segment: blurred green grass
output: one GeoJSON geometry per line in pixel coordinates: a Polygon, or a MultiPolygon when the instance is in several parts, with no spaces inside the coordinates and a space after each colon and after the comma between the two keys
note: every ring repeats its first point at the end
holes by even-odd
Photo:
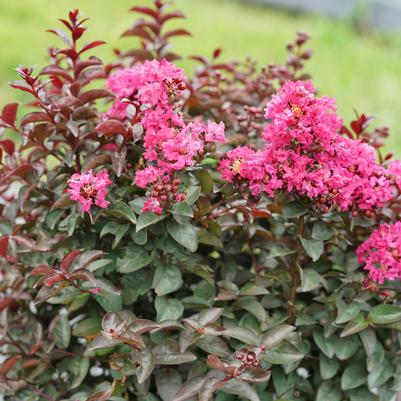
{"type": "MultiPolygon", "coordinates": [[[[347,23],[335,21],[319,16],[291,15],[274,10],[248,6],[235,0],[175,0],[176,7],[183,10],[188,19],[179,24],[193,32],[193,38],[179,38],[175,40],[175,49],[185,56],[196,54],[209,55],[217,47],[224,47],[224,59],[242,59],[249,56],[262,63],[283,62],[286,56],[285,45],[294,38],[296,31],[306,31],[313,37],[310,45],[314,51],[314,56],[307,64],[306,71],[310,72],[320,92],[337,98],[339,110],[346,122],[353,118],[355,110],[377,116],[376,124],[390,126],[391,136],[387,144],[387,149],[401,155],[401,53],[397,45],[401,41],[392,39],[385,42],[372,35],[367,37],[357,34],[347,23]]],[[[119,35],[132,24],[134,15],[127,10],[134,5],[151,3],[146,0],[80,0],[73,1],[51,0],[25,0],[21,2],[10,0],[0,0],[0,100],[1,105],[13,99],[24,100],[23,95],[11,91],[7,83],[17,77],[14,68],[20,64],[43,66],[48,45],[58,45],[57,39],[44,31],[51,27],[60,27],[56,19],[65,16],[68,10],[78,7],[84,15],[89,16],[87,40],[96,39],[106,40],[108,44],[96,50],[96,55],[106,61],[112,60],[114,47],[127,47],[132,39],[120,39],[119,35]]],[[[189,73],[194,66],[190,61],[182,61],[183,65],[189,73]]]]}

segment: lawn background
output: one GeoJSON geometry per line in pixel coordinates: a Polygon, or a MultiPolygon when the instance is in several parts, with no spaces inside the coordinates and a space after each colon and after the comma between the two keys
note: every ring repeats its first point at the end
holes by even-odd
{"type": "MultiPolygon", "coordinates": [[[[196,54],[209,55],[215,47],[224,47],[224,59],[242,59],[249,55],[262,63],[281,62],[286,58],[285,44],[294,38],[296,30],[308,32],[312,37],[311,45],[315,56],[308,62],[306,70],[312,74],[315,84],[321,92],[337,98],[339,110],[346,122],[354,116],[354,110],[377,115],[377,125],[388,125],[392,132],[386,148],[401,156],[401,41],[394,35],[384,39],[381,34],[359,35],[347,21],[339,22],[324,17],[292,15],[275,10],[246,5],[236,0],[175,0],[176,6],[184,11],[188,19],[179,24],[193,32],[193,38],[179,38],[175,40],[175,49],[185,56],[196,54]]],[[[95,54],[105,61],[112,60],[112,47],[127,47],[131,39],[119,39],[119,35],[132,24],[134,15],[126,10],[133,6],[150,4],[145,0],[81,0],[77,1],[55,0],[0,0],[0,105],[15,99],[22,101],[26,99],[21,94],[10,90],[7,83],[16,77],[14,69],[18,64],[43,66],[47,45],[59,45],[57,38],[44,31],[48,28],[60,26],[55,19],[64,17],[69,9],[79,7],[83,14],[90,17],[88,39],[100,39],[108,41],[107,45],[97,49],[95,54]]],[[[181,62],[189,74],[194,65],[188,60],[181,62]]]]}

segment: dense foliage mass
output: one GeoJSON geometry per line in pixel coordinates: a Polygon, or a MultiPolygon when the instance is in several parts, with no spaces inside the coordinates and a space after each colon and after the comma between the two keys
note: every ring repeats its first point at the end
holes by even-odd
{"type": "Polygon", "coordinates": [[[158,0],[153,8],[133,7],[143,17],[124,33],[138,46],[126,51],[116,51],[113,63],[104,65],[96,56],[85,57],[104,41],[80,44],[85,30],[77,10],[61,21],[67,30],[49,30],[63,41],[66,47],[49,49],[50,63],[38,72],[22,66],[17,69],[21,79],[10,84],[32,97],[17,120],[18,103],[6,104],[0,118],[0,250],[1,272],[0,322],[2,363],[0,381],[5,400],[22,401],[159,401],[207,400],[296,401],[398,401],[401,390],[400,335],[401,224],[400,216],[401,164],[380,152],[387,129],[368,130],[370,118],[362,114],[347,128],[337,115],[334,99],[318,96],[302,65],[312,54],[305,46],[308,36],[301,33],[288,47],[290,57],[284,65],[271,65],[258,69],[254,62],[220,62],[220,48],[210,58],[192,57],[200,65],[190,79],[175,63],[179,56],[171,52],[170,38],[190,34],[183,29],[166,30],[166,23],[184,16],[158,0]]]}

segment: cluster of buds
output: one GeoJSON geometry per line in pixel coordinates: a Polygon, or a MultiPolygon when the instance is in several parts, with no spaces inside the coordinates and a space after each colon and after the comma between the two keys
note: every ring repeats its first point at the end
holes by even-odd
{"type": "Polygon", "coordinates": [[[152,212],[160,215],[164,210],[169,210],[171,204],[185,201],[186,197],[184,193],[180,192],[181,180],[176,178],[168,182],[168,176],[164,176],[166,177],[161,178],[154,184],[148,197],[145,202],[142,212],[152,212]]]}
{"type": "Polygon", "coordinates": [[[234,377],[239,377],[243,372],[243,371],[247,369],[258,368],[260,367],[260,359],[261,355],[265,352],[266,346],[262,344],[255,349],[251,350],[246,348],[238,351],[236,357],[236,359],[240,362],[240,366],[234,371],[234,377]]]}

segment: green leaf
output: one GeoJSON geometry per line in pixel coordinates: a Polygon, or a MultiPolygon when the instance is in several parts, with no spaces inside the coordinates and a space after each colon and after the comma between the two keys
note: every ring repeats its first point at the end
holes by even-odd
{"type": "Polygon", "coordinates": [[[71,335],[71,329],[69,323],[68,316],[65,314],[60,314],[56,323],[54,331],[54,339],[57,346],[58,347],[62,349],[67,349],[70,343],[71,335]]]}
{"type": "Polygon", "coordinates": [[[348,336],[350,337],[342,338],[336,337],[334,341],[334,345],[335,355],[342,361],[350,359],[358,350],[360,343],[358,336],[348,336]]]}
{"type": "Polygon", "coordinates": [[[269,291],[265,288],[261,286],[259,286],[253,283],[246,283],[240,290],[240,295],[243,296],[250,296],[265,295],[269,293],[269,291]]]}
{"type": "Polygon", "coordinates": [[[253,345],[259,345],[260,340],[258,336],[252,331],[249,329],[241,327],[230,327],[228,328],[227,328],[223,331],[220,333],[224,336],[229,337],[237,339],[246,344],[253,345]]]}
{"type": "Polygon", "coordinates": [[[179,289],[183,284],[181,271],[177,266],[173,265],[159,265],[156,270],[152,286],[155,290],[156,294],[160,296],[166,295],[179,289]]]}
{"type": "Polygon", "coordinates": [[[113,216],[127,220],[133,224],[136,224],[137,220],[136,216],[132,208],[128,205],[121,201],[114,203],[108,208],[103,211],[106,215],[113,216]]]}
{"type": "Polygon", "coordinates": [[[284,256],[295,253],[297,251],[286,248],[284,248],[280,246],[273,246],[270,251],[269,256],[268,254],[267,258],[274,258],[284,256]]]}
{"type": "Polygon", "coordinates": [[[149,265],[153,260],[153,256],[149,253],[143,249],[139,247],[135,248],[127,248],[126,254],[123,259],[117,258],[117,271],[125,274],[134,272],[144,267],[149,265]]]}
{"type": "Polygon", "coordinates": [[[82,320],[75,325],[72,331],[73,336],[78,337],[93,337],[93,336],[98,334],[101,330],[101,320],[97,317],[89,317],[89,318],[82,320]]]}
{"type": "Polygon", "coordinates": [[[178,320],[182,315],[184,311],[184,306],[179,300],[175,299],[168,299],[164,297],[157,296],[155,302],[155,306],[157,314],[157,322],[161,322],[167,320],[178,320]]]}
{"type": "Polygon", "coordinates": [[[317,393],[316,400],[317,401],[341,401],[342,398],[340,389],[337,385],[330,381],[324,381],[320,386],[317,393]]]}
{"type": "Polygon", "coordinates": [[[340,367],[340,362],[335,358],[327,358],[324,354],[320,354],[319,356],[320,362],[320,373],[323,380],[327,380],[333,378],[336,374],[340,367]]]}
{"type": "Polygon", "coordinates": [[[313,261],[317,261],[320,257],[322,253],[324,248],[324,244],[323,241],[319,240],[308,240],[304,238],[300,237],[300,242],[301,240],[302,245],[307,253],[312,259],[313,261]]]}
{"type": "Polygon", "coordinates": [[[314,223],[312,231],[312,238],[316,240],[320,240],[325,241],[330,239],[334,234],[334,230],[328,225],[322,221],[319,220],[314,223]]]}
{"type": "Polygon", "coordinates": [[[163,215],[157,215],[154,213],[148,212],[140,215],[137,222],[136,227],[136,232],[137,232],[162,220],[167,216],[163,215]]]}
{"type": "Polygon", "coordinates": [[[69,364],[68,368],[71,373],[72,373],[73,377],[72,382],[71,380],[70,388],[73,389],[79,386],[83,381],[88,373],[90,362],[88,357],[84,357],[78,356],[80,357],[76,357],[72,358],[69,364]]]}
{"type": "Polygon", "coordinates": [[[263,355],[263,360],[269,363],[282,365],[300,361],[304,357],[303,353],[299,352],[292,344],[286,342],[282,342],[282,343],[275,347],[271,349],[263,355]]]}
{"type": "Polygon", "coordinates": [[[182,383],[182,379],[180,373],[171,367],[166,369],[158,370],[155,377],[156,386],[158,394],[163,401],[173,401],[176,394],[182,383]]]}
{"type": "Polygon", "coordinates": [[[170,220],[167,224],[167,229],[170,235],[180,244],[192,252],[195,252],[198,246],[198,242],[195,229],[191,224],[180,225],[170,220]]]}
{"type": "Polygon", "coordinates": [[[157,364],[166,365],[175,365],[192,362],[198,358],[194,354],[188,351],[180,352],[178,343],[172,339],[168,339],[160,343],[154,347],[153,352],[157,364]]]}
{"type": "Polygon", "coordinates": [[[346,337],[350,335],[358,333],[368,328],[369,326],[369,322],[367,321],[362,313],[361,313],[357,315],[357,316],[347,323],[340,335],[340,337],[346,337]]]}
{"type": "Polygon", "coordinates": [[[199,181],[201,185],[201,191],[204,193],[208,193],[212,192],[213,188],[213,179],[209,172],[206,170],[201,170],[197,172],[196,176],[199,181]]]}
{"type": "Polygon", "coordinates": [[[271,329],[265,333],[262,339],[262,344],[264,344],[268,350],[269,349],[275,347],[288,337],[295,329],[295,327],[290,325],[281,325],[271,329]]]}
{"type": "Polygon", "coordinates": [[[375,324],[387,324],[396,322],[401,320],[401,307],[393,305],[385,304],[380,304],[382,305],[375,306],[370,312],[368,316],[369,321],[375,324]]]}
{"type": "Polygon", "coordinates": [[[191,207],[188,203],[184,202],[178,202],[180,203],[175,203],[171,209],[171,213],[174,215],[176,215],[188,217],[193,217],[193,212],[191,207]]]}
{"type": "Polygon", "coordinates": [[[306,214],[307,213],[307,209],[305,208],[303,204],[296,202],[288,202],[284,207],[282,213],[285,218],[293,218],[300,217],[306,214]]]}
{"type": "Polygon", "coordinates": [[[128,202],[129,205],[133,210],[136,214],[140,215],[146,199],[146,197],[138,197],[140,198],[135,198],[135,199],[128,202]]]}
{"type": "Polygon", "coordinates": [[[314,330],[313,333],[313,337],[315,342],[318,347],[328,358],[332,358],[334,355],[335,350],[334,349],[334,348],[333,337],[325,338],[323,334],[323,330],[314,330]]]}
{"type": "Polygon", "coordinates": [[[361,309],[359,304],[354,302],[347,304],[346,304],[341,298],[337,300],[337,308],[338,312],[336,320],[336,324],[342,324],[347,322],[357,316],[361,309]]]}
{"type": "Polygon", "coordinates": [[[115,221],[109,221],[103,228],[100,234],[100,238],[101,238],[107,234],[111,234],[115,236],[115,238],[112,245],[112,249],[115,249],[129,229],[129,225],[127,224],[121,224],[115,221]]]}
{"type": "Polygon", "coordinates": [[[132,229],[130,232],[131,237],[135,244],[140,245],[145,245],[147,242],[147,230],[142,230],[138,232],[137,233],[135,229],[132,229]]]}
{"type": "Polygon", "coordinates": [[[247,297],[242,297],[239,299],[239,303],[243,309],[244,309],[254,315],[259,321],[259,322],[264,323],[266,320],[266,312],[264,308],[261,304],[257,299],[256,297],[246,296],[247,297]]]}
{"type": "Polygon", "coordinates": [[[320,284],[320,276],[318,272],[315,269],[311,268],[307,268],[302,270],[301,270],[300,274],[301,278],[301,286],[302,292],[307,292],[316,289],[320,284]]]}
{"type": "Polygon", "coordinates": [[[192,186],[188,189],[186,202],[190,205],[194,204],[198,199],[200,195],[201,191],[201,187],[199,186],[192,186]]]}
{"type": "Polygon", "coordinates": [[[151,374],[153,371],[155,364],[155,359],[153,353],[149,349],[145,348],[139,353],[138,354],[138,361],[139,365],[136,372],[137,378],[139,384],[143,384],[151,374]]]}
{"type": "Polygon", "coordinates": [[[105,311],[110,312],[116,313],[121,310],[123,305],[121,296],[120,292],[112,283],[107,280],[99,277],[96,281],[96,286],[102,289],[100,293],[94,295],[95,300],[102,306],[105,311]]]}
{"type": "Polygon", "coordinates": [[[130,305],[137,301],[138,297],[142,296],[148,292],[152,287],[152,280],[153,282],[152,273],[148,269],[144,269],[138,271],[134,273],[124,275],[121,281],[123,286],[122,297],[125,305],[130,305]]]}
{"type": "Polygon", "coordinates": [[[344,391],[353,389],[358,387],[366,383],[367,379],[367,373],[362,363],[356,363],[346,367],[341,377],[341,389],[344,391]]]}
{"type": "Polygon", "coordinates": [[[377,397],[373,394],[366,388],[363,388],[359,389],[353,390],[349,392],[350,397],[350,401],[377,401],[377,397]]]}

